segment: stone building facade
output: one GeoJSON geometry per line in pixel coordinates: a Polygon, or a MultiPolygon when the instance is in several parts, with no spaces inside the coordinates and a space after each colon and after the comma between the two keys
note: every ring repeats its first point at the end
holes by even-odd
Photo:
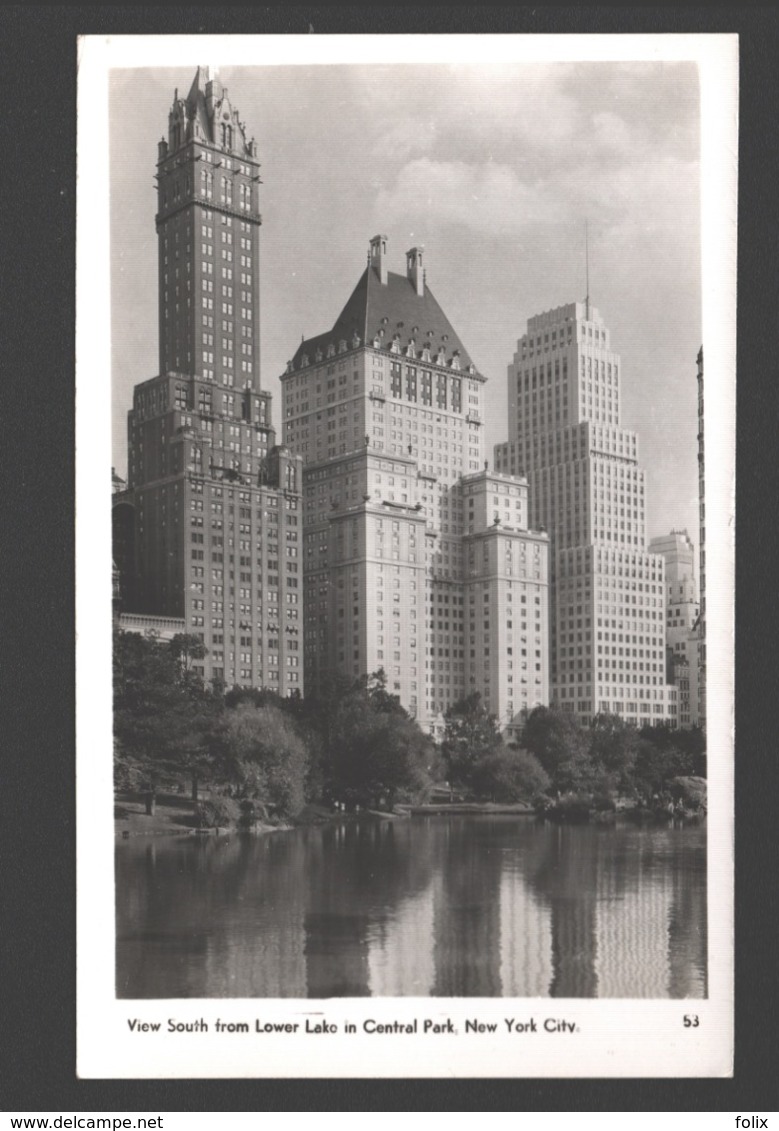
{"type": "Polygon", "coordinates": [[[136,386],[128,419],[128,487],[122,500],[133,531],[123,530],[124,543],[133,547],[130,613],[178,619],[207,646],[207,655],[200,667],[205,678],[245,686],[266,686],[282,694],[303,691],[302,460],[274,441],[269,394],[260,384],[259,271],[259,166],[256,148],[221,82],[205,68],[199,68],[186,98],[175,92],[166,138],[159,141],[157,166],[159,286],[159,375],[136,386]]]}
{"type": "Polygon", "coordinates": [[[384,669],[390,689],[419,722],[437,736],[443,732],[443,714],[456,700],[477,690],[511,737],[520,729],[527,710],[548,700],[547,589],[547,535],[528,528],[528,483],[520,477],[489,471],[484,458],[484,378],[427,285],[421,247],[407,251],[405,275],[388,270],[386,236],[371,239],[367,266],[332,329],[301,342],[282,377],[284,444],[304,460],[305,661],[307,685],[316,688],[331,669],[353,676],[384,669]]]}
{"type": "Polygon", "coordinates": [[[598,713],[611,712],[638,726],[677,720],[677,689],[667,683],[665,656],[665,584],[663,559],[646,549],[646,476],[638,462],[638,436],[620,425],[621,358],[611,348],[610,332],[589,300],[553,309],[530,319],[508,370],[509,440],[495,447],[495,468],[505,473],[527,477],[529,486],[529,526],[548,530],[550,538],[550,579],[551,695],[553,702],[586,724],[598,713]]]}

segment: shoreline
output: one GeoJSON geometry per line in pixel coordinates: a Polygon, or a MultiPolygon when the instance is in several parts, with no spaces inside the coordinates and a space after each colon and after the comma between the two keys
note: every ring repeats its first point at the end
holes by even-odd
{"type": "Polygon", "coordinates": [[[115,799],[114,835],[117,842],[142,837],[185,837],[224,836],[236,833],[257,835],[367,818],[379,821],[403,821],[415,816],[450,815],[480,815],[535,816],[535,811],[527,805],[480,802],[444,804],[402,805],[397,812],[366,809],[355,812],[331,811],[320,805],[308,805],[293,819],[277,824],[259,822],[250,828],[223,826],[215,828],[199,828],[194,825],[193,801],[182,796],[158,794],[154,815],[147,815],[143,801],[135,795],[118,795],[115,799]]]}
{"type": "Polygon", "coordinates": [[[140,837],[225,837],[235,834],[256,836],[355,820],[402,821],[415,817],[444,816],[509,816],[517,818],[533,817],[559,824],[606,823],[624,819],[639,824],[705,820],[705,809],[701,812],[669,813],[652,811],[639,806],[601,812],[593,810],[586,814],[567,814],[550,810],[546,813],[539,813],[533,807],[522,803],[504,804],[492,802],[457,802],[450,804],[403,805],[395,812],[366,809],[355,812],[332,811],[320,805],[307,805],[295,818],[275,824],[259,821],[251,827],[227,826],[200,828],[196,826],[192,800],[178,796],[158,795],[153,816],[146,813],[144,802],[132,794],[132,799],[120,796],[115,799],[114,839],[116,843],[140,837]]]}

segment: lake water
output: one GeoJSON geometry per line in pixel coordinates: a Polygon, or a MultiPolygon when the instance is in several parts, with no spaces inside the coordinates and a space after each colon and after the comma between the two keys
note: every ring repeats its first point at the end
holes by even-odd
{"type": "Polygon", "coordinates": [[[384,822],[364,820],[257,836],[131,838],[116,847],[118,998],[312,998],[380,996],[631,998],[706,997],[706,825],[642,828],[628,824],[560,827],[527,817],[481,816],[431,816],[384,822]]]}

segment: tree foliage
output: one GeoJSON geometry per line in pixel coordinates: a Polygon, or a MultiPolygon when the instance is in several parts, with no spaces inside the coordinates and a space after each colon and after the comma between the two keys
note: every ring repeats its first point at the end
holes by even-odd
{"type": "Polygon", "coordinates": [[[598,786],[601,791],[628,793],[632,791],[635,765],[639,742],[638,732],[617,715],[602,713],[593,718],[590,729],[589,753],[598,782],[598,786]]]}
{"type": "Polygon", "coordinates": [[[322,732],[329,789],[334,798],[343,800],[350,804],[377,805],[383,802],[391,807],[400,791],[412,796],[424,789],[429,779],[429,767],[433,758],[432,742],[402,708],[398,697],[388,692],[383,670],[360,679],[347,688],[340,686],[338,698],[331,698],[329,708],[322,715],[322,732]]]}
{"type": "Polygon", "coordinates": [[[118,631],[114,640],[114,732],[118,776],[129,783],[143,779],[152,786],[165,777],[185,773],[191,777],[195,789],[199,778],[222,773],[224,756],[223,707],[221,697],[206,689],[200,676],[192,667],[192,660],[201,654],[202,644],[197,638],[180,636],[170,643],[156,637],[118,631]]]}
{"type": "Polygon", "coordinates": [[[488,754],[475,764],[472,779],[473,789],[479,797],[502,803],[513,803],[532,800],[537,794],[546,792],[550,786],[550,778],[534,755],[525,750],[504,748],[488,754]]]}
{"type": "Polygon", "coordinates": [[[589,755],[589,745],[588,734],[571,714],[552,708],[540,707],[531,712],[523,734],[522,743],[524,748],[533,753],[549,777],[554,788],[559,791],[595,788],[598,772],[589,755]]]}
{"type": "Polygon", "coordinates": [[[445,731],[442,749],[450,780],[465,785],[473,785],[476,767],[485,759],[504,750],[497,719],[485,708],[479,692],[474,692],[451,705],[445,715],[445,731]]]}
{"type": "Polygon", "coordinates": [[[230,762],[231,775],[246,795],[258,799],[280,816],[289,816],[299,812],[306,800],[306,786],[308,771],[308,751],[291,718],[276,705],[254,706],[249,702],[244,702],[229,711],[227,717],[227,745],[230,762]]]}
{"type": "Polygon", "coordinates": [[[664,791],[672,778],[682,775],[705,772],[705,756],[701,731],[678,731],[664,725],[637,730],[615,714],[596,715],[589,728],[582,727],[571,714],[552,708],[541,707],[531,713],[522,737],[522,746],[536,756],[551,780],[551,788],[560,793],[570,792],[646,797],[664,791]]]}
{"type": "Polygon", "coordinates": [[[383,670],[354,680],[331,672],[316,696],[283,698],[273,691],[205,687],[197,663],[207,652],[200,638],[181,634],[167,644],[155,636],[116,632],[114,654],[114,722],[117,785],[152,785],[186,773],[191,778],[195,798],[199,781],[234,785],[246,796],[282,816],[294,815],[309,799],[331,799],[354,805],[391,805],[399,798],[422,798],[443,774],[478,797],[507,802],[528,799],[543,791],[565,794],[650,797],[667,791],[673,779],[705,776],[705,745],[701,731],[676,731],[666,726],[646,727],[639,732],[615,715],[599,714],[586,729],[570,713],[547,707],[536,708],[527,719],[520,749],[504,745],[498,723],[476,692],[461,699],[447,710],[444,742],[439,750],[403,708],[397,695],[390,693],[383,670]]]}

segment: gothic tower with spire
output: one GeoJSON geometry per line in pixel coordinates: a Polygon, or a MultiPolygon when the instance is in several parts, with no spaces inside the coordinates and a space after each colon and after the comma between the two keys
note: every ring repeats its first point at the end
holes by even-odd
{"type": "Polygon", "coordinates": [[[232,684],[269,687],[283,694],[303,687],[298,636],[297,522],[303,463],[276,443],[270,415],[271,397],[260,384],[259,263],[259,166],[256,147],[221,81],[207,68],[199,67],[185,99],[176,90],[168,120],[168,137],[159,141],[157,162],[159,286],[159,375],[136,386],[128,419],[129,491],[135,511],[134,612],[181,620],[181,630],[199,636],[207,648],[202,675],[232,684]]]}

